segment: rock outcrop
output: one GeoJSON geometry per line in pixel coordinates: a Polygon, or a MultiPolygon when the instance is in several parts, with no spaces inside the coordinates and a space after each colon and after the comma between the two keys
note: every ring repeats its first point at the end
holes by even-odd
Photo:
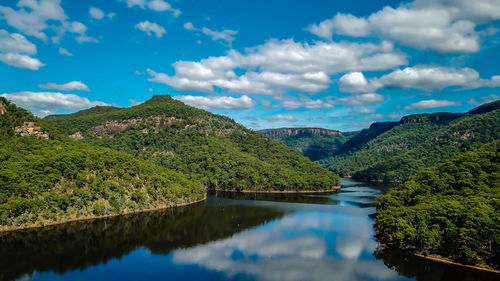
{"type": "Polygon", "coordinates": [[[281,128],[277,129],[270,129],[259,131],[265,135],[270,136],[285,135],[294,136],[292,135],[308,134],[319,135],[317,134],[326,135],[341,135],[343,134],[339,131],[335,130],[331,130],[320,128],[281,128]]]}
{"type": "Polygon", "coordinates": [[[16,135],[25,136],[34,136],[38,139],[49,139],[49,136],[47,132],[39,126],[37,126],[36,122],[24,122],[22,126],[20,126],[16,127],[14,131],[16,135]]]}
{"type": "Polygon", "coordinates": [[[7,112],[6,107],[6,106],[1,100],[0,103],[0,116],[5,114],[7,112]]]}

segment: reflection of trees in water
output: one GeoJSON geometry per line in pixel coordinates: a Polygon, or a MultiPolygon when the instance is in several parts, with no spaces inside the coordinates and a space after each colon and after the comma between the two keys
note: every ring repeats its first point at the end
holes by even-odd
{"type": "Polygon", "coordinates": [[[490,281],[499,280],[499,274],[490,273],[466,268],[444,263],[439,263],[417,257],[397,251],[385,249],[379,249],[374,254],[378,260],[382,260],[386,266],[395,270],[401,275],[421,281],[446,281],[451,280],[474,281],[480,280],[483,281],[490,281]]]}
{"type": "Polygon", "coordinates": [[[225,238],[243,230],[283,216],[283,212],[270,208],[247,206],[212,206],[195,205],[186,207],[86,222],[77,222],[35,230],[29,230],[10,233],[0,234],[0,280],[12,280],[26,274],[31,274],[35,271],[47,271],[52,270],[58,273],[63,273],[70,270],[81,269],[107,261],[113,258],[119,258],[139,247],[147,247],[151,252],[166,254],[172,250],[181,247],[190,247],[210,241],[225,238]]]}
{"type": "MultiPolygon", "coordinates": [[[[230,192],[226,192],[223,191],[219,192],[212,192],[212,195],[219,197],[228,198],[228,199],[245,200],[271,201],[276,202],[301,203],[308,204],[338,204],[339,202],[328,197],[323,194],[313,194],[309,195],[305,194],[281,193],[252,193],[230,192]]],[[[330,193],[324,193],[327,194],[332,194],[330,193]]]]}

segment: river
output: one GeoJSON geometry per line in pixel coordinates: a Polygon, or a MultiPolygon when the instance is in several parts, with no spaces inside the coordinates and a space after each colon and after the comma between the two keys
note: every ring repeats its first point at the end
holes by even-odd
{"type": "Polygon", "coordinates": [[[202,203],[180,208],[87,222],[77,222],[36,230],[0,234],[0,280],[207,280],[419,280],[498,280],[498,275],[432,262],[397,252],[378,249],[373,230],[374,198],[387,191],[387,186],[366,184],[343,178],[341,192],[329,195],[297,195],[214,194],[202,203]]]}

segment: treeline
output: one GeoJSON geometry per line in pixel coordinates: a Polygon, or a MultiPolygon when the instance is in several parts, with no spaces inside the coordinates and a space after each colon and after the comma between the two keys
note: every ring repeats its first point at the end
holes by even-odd
{"type": "Polygon", "coordinates": [[[82,134],[84,142],[117,150],[151,161],[158,165],[178,171],[197,181],[201,181],[207,189],[264,191],[273,190],[329,190],[340,184],[340,178],[304,157],[300,153],[266,137],[256,132],[247,129],[228,118],[188,106],[168,96],[155,96],[144,103],[130,108],[86,111],[68,115],[47,118],[43,120],[54,127],[61,133],[68,135],[78,132],[82,134]],[[115,130],[109,123],[123,125],[123,129],[115,130]]]}
{"type": "Polygon", "coordinates": [[[405,116],[398,122],[389,122],[375,123],[368,129],[362,130],[359,134],[352,137],[346,142],[330,157],[318,161],[318,163],[332,171],[343,176],[352,176],[357,179],[367,181],[404,181],[421,168],[429,167],[443,161],[459,155],[465,152],[474,150],[489,142],[500,139],[500,101],[496,101],[474,109],[465,114],[449,113],[420,114],[405,116]],[[378,129],[375,125],[381,125],[378,129]]]}
{"type": "Polygon", "coordinates": [[[473,152],[469,152],[440,164],[434,167],[421,170],[408,181],[396,188],[391,189],[388,194],[382,196],[377,199],[376,235],[383,242],[393,247],[426,255],[436,254],[461,263],[487,266],[500,270],[500,142],[498,140],[473,152]]]}

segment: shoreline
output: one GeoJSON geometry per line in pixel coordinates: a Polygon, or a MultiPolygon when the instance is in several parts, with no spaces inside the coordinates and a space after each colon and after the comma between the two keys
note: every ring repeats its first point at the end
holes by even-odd
{"type": "Polygon", "coordinates": [[[403,250],[391,248],[387,244],[381,243],[379,241],[379,246],[386,249],[394,251],[395,250],[415,257],[434,262],[439,263],[447,264],[466,268],[476,270],[492,273],[496,274],[500,274],[500,270],[493,269],[488,267],[484,267],[476,265],[470,265],[462,264],[440,256],[426,256],[421,254],[408,252],[403,250]]]}
{"type": "Polygon", "coordinates": [[[234,190],[231,190],[215,189],[211,191],[219,192],[240,193],[249,193],[270,194],[326,194],[331,193],[338,192],[342,189],[340,185],[338,186],[334,186],[333,189],[329,190],[310,190],[312,191],[302,190],[295,191],[285,190],[282,191],[278,190],[270,190],[266,191],[252,190],[242,190],[238,191],[234,190]]]}
{"type": "Polygon", "coordinates": [[[61,221],[50,223],[44,225],[30,226],[11,227],[4,229],[0,228],[0,234],[19,231],[37,229],[41,229],[47,227],[56,226],[65,224],[73,222],[82,222],[87,221],[104,219],[116,217],[136,214],[140,213],[144,213],[170,209],[192,205],[203,202],[208,198],[206,193],[202,199],[201,199],[190,202],[181,203],[169,206],[164,206],[153,208],[143,209],[139,210],[129,211],[117,214],[111,214],[99,216],[82,217],[68,220],[61,221]]]}

